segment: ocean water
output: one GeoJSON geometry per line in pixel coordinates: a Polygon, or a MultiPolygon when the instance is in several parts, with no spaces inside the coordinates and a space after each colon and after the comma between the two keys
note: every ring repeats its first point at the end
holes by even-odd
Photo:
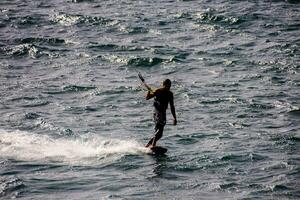
{"type": "Polygon", "coordinates": [[[220,0],[145,0],[141,1],[125,0],[0,0],[0,199],[93,199],[183,199],[208,200],[231,199],[247,200],[258,199],[300,199],[300,51],[300,2],[296,0],[234,0],[230,1],[220,0]],[[144,146],[153,135],[152,102],[144,99],[145,91],[137,77],[137,71],[141,72],[150,86],[158,87],[165,78],[171,79],[179,125],[173,126],[170,110],[164,134],[157,144],[169,148],[165,156],[152,156],[144,146]]]}

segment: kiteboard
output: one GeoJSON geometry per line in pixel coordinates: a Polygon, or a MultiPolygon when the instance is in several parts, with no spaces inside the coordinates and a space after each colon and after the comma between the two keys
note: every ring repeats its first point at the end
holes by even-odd
{"type": "Polygon", "coordinates": [[[151,150],[152,154],[157,155],[164,155],[167,151],[167,149],[163,147],[159,146],[156,146],[148,148],[151,150]]]}

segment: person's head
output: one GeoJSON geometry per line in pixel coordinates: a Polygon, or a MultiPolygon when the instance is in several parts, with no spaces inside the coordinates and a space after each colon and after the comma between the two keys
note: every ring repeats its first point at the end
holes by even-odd
{"type": "Polygon", "coordinates": [[[171,83],[170,79],[165,79],[163,82],[163,86],[168,89],[170,89],[171,85],[171,83]]]}

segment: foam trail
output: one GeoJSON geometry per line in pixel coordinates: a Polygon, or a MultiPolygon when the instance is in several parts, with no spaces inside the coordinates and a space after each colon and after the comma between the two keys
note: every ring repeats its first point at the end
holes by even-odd
{"type": "Polygon", "coordinates": [[[66,162],[75,164],[89,162],[96,162],[102,159],[115,158],[119,158],[122,156],[130,154],[142,154],[147,153],[147,149],[137,142],[133,140],[129,140],[109,139],[91,134],[87,135],[83,137],[74,139],[60,138],[55,139],[45,135],[40,135],[22,131],[18,131],[8,132],[4,130],[0,130],[0,157],[11,158],[19,160],[32,161],[34,160],[45,161],[66,162]]]}

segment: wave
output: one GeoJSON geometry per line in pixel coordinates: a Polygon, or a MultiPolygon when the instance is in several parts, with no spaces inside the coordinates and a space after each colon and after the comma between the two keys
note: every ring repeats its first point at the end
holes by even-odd
{"type": "Polygon", "coordinates": [[[221,162],[222,161],[229,162],[249,162],[249,161],[253,162],[266,159],[268,157],[259,154],[253,153],[240,154],[236,154],[230,153],[232,154],[227,154],[220,157],[221,162]]]}
{"type": "Polygon", "coordinates": [[[293,107],[292,109],[291,107],[288,113],[291,115],[295,116],[296,118],[296,116],[299,117],[300,117],[300,108],[296,107],[293,107]]]}
{"type": "Polygon", "coordinates": [[[92,86],[73,85],[69,85],[62,87],[57,86],[53,85],[50,85],[44,92],[44,93],[49,94],[58,94],[75,93],[84,92],[97,89],[97,87],[90,85],[92,86]]]}
{"type": "Polygon", "coordinates": [[[7,46],[3,48],[1,48],[1,52],[2,50],[6,55],[11,56],[22,56],[29,55],[31,57],[35,57],[39,54],[39,50],[38,49],[35,45],[29,44],[21,44],[23,45],[18,45],[11,47],[7,46]]]}
{"type": "Polygon", "coordinates": [[[74,92],[87,91],[92,90],[97,88],[94,86],[84,86],[72,85],[68,85],[70,86],[65,86],[63,89],[64,91],[69,92],[74,92]]]}
{"type": "Polygon", "coordinates": [[[23,131],[18,131],[20,130],[9,132],[4,130],[0,130],[0,156],[6,158],[25,161],[54,162],[58,162],[70,164],[89,164],[103,162],[113,159],[118,159],[125,155],[135,155],[148,153],[148,150],[141,144],[133,140],[125,140],[103,137],[94,134],[90,134],[75,138],[53,138],[47,135],[41,135],[23,131]]]}
{"type": "Polygon", "coordinates": [[[89,25],[102,25],[109,26],[113,25],[118,24],[118,20],[108,19],[103,17],[97,16],[91,16],[75,14],[71,14],[59,13],[54,15],[52,21],[67,26],[78,25],[82,24],[89,25]]]}
{"type": "Polygon", "coordinates": [[[6,197],[8,199],[13,199],[17,197],[19,193],[19,191],[26,187],[25,186],[25,185],[21,179],[14,177],[0,177],[0,198],[6,197]]]}
{"type": "Polygon", "coordinates": [[[39,58],[45,56],[50,58],[54,58],[64,55],[58,52],[63,50],[54,49],[50,49],[45,47],[37,46],[39,45],[25,43],[25,44],[14,45],[12,46],[7,46],[0,48],[0,53],[2,53],[7,56],[12,57],[25,57],[27,56],[34,59],[39,58]]]}
{"type": "Polygon", "coordinates": [[[243,20],[237,17],[229,16],[231,17],[220,15],[214,14],[213,12],[209,10],[210,11],[201,12],[196,14],[197,20],[197,22],[204,22],[217,23],[221,23],[229,25],[237,25],[242,23],[243,21],[243,20]]]}
{"type": "Polygon", "coordinates": [[[127,65],[140,66],[154,66],[163,63],[171,63],[169,62],[181,63],[185,62],[187,58],[191,53],[183,50],[171,47],[159,46],[146,47],[142,46],[128,45],[120,45],[109,43],[110,44],[89,43],[88,48],[96,52],[110,52],[114,53],[119,52],[146,52],[148,51],[153,52],[154,55],[148,56],[135,56],[113,55],[114,54],[108,55],[104,55],[98,56],[106,60],[115,63],[119,63],[127,65]]]}
{"type": "Polygon", "coordinates": [[[101,56],[104,60],[108,60],[110,62],[114,63],[118,63],[131,66],[140,67],[150,67],[164,63],[172,62],[172,59],[167,59],[156,57],[129,57],[114,55],[103,55],[105,56],[101,56]]]}
{"type": "Polygon", "coordinates": [[[120,52],[127,51],[142,51],[149,50],[145,47],[141,46],[142,47],[131,45],[126,45],[108,44],[100,44],[92,42],[88,46],[88,48],[97,51],[106,51],[104,52],[110,51],[114,51],[112,52],[118,51],[122,51],[120,52]]]}
{"type": "Polygon", "coordinates": [[[20,28],[27,28],[31,26],[37,25],[43,23],[47,23],[47,22],[43,20],[43,16],[41,15],[35,14],[26,16],[22,16],[16,15],[15,17],[13,13],[13,16],[8,16],[5,18],[0,20],[1,27],[7,27],[12,26],[20,28]]]}
{"type": "Polygon", "coordinates": [[[159,64],[165,61],[164,59],[156,57],[151,58],[149,57],[144,57],[140,58],[132,58],[128,60],[127,65],[140,66],[154,66],[159,64]]]}
{"type": "Polygon", "coordinates": [[[129,34],[138,34],[149,33],[150,31],[151,30],[145,27],[139,26],[120,25],[119,26],[118,30],[121,32],[123,32],[129,34]]]}
{"type": "Polygon", "coordinates": [[[174,15],[174,19],[178,21],[179,20],[184,20],[193,21],[197,24],[209,23],[216,24],[233,25],[237,25],[243,23],[244,21],[241,17],[233,16],[229,16],[218,14],[216,10],[212,9],[206,9],[206,10],[198,12],[193,13],[191,12],[178,12],[178,13],[174,15]]]}
{"type": "Polygon", "coordinates": [[[27,38],[19,38],[14,40],[14,42],[24,44],[41,44],[58,45],[64,44],[68,43],[63,39],[59,38],[44,38],[40,37],[42,38],[36,37],[29,37],[27,38]]]}

